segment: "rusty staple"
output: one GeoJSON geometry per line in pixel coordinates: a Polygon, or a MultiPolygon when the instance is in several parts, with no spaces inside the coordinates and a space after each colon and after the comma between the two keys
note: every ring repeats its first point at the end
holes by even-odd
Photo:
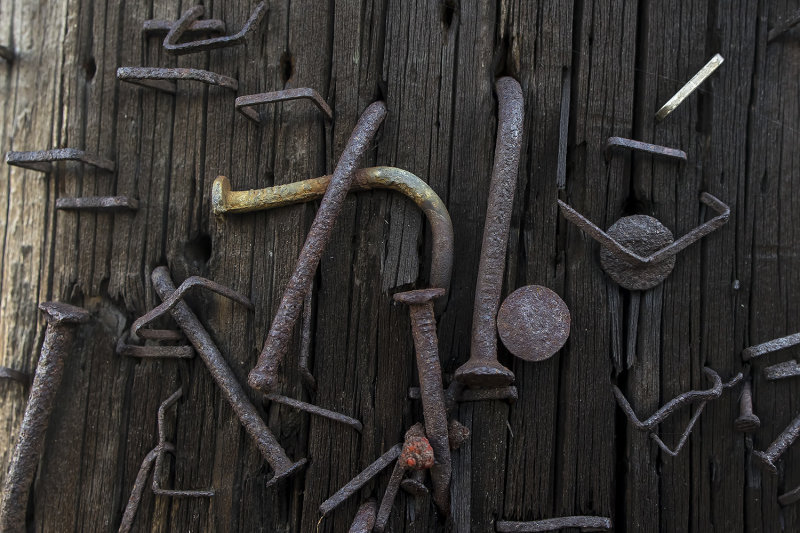
{"type": "Polygon", "coordinates": [[[791,335],[775,339],[756,345],[745,348],[742,352],[741,356],[744,362],[745,361],[800,344],[800,333],[796,333],[791,335]]]}
{"type": "Polygon", "coordinates": [[[99,196],[95,197],[60,198],[56,199],[56,209],[61,210],[83,210],[99,212],[134,211],[138,210],[138,200],[124,196],[99,196]]]}
{"type": "Polygon", "coordinates": [[[29,491],[42,454],[49,420],[63,376],[66,357],[71,349],[77,326],[88,321],[90,316],[85,309],[58,302],[47,302],[39,305],[39,309],[46,315],[47,326],[28,401],[20,428],[19,435],[3,485],[2,500],[0,507],[0,531],[24,531],[29,491]]]}
{"type": "Polygon", "coordinates": [[[260,22],[267,10],[267,3],[263,0],[255,8],[246,23],[238,33],[231,35],[182,43],[178,43],[184,34],[204,13],[204,6],[195,6],[186,10],[170,29],[163,42],[164,49],[169,53],[179,55],[234,46],[243,43],[249,34],[260,22]]]}
{"type": "Polygon", "coordinates": [[[606,160],[610,160],[612,152],[617,148],[629,149],[667,158],[680,160],[684,162],[687,160],[687,154],[681,150],[620,137],[610,137],[607,142],[605,150],[605,154],[606,160]]]}
{"type": "Polygon", "coordinates": [[[361,434],[363,427],[360,421],[337,412],[322,408],[312,404],[281,395],[272,393],[266,393],[265,398],[271,402],[275,402],[319,416],[323,417],[328,419],[351,427],[361,434]]]}
{"type": "Polygon", "coordinates": [[[497,339],[495,318],[499,307],[505,267],[507,246],[521,149],[524,108],[522,90],[519,82],[508,76],[497,80],[496,89],[498,101],[498,123],[492,175],[490,185],[477,282],[473,315],[470,358],[455,371],[455,379],[472,387],[487,388],[507,386],[514,382],[514,373],[497,361],[497,339]]]}
{"type": "MultiPolygon", "coordinates": [[[[191,38],[203,35],[224,33],[226,28],[224,21],[216,19],[205,19],[194,21],[191,26],[184,31],[183,36],[191,38]]],[[[142,30],[146,35],[155,34],[166,34],[176,25],[174,21],[151,19],[143,22],[142,30]]]]}
{"type": "Polygon", "coordinates": [[[498,521],[496,524],[496,531],[506,533],[538,532],[551,531],[567,528],[578,528],[584,531],[606,531],[612,529],[612,522],[610,518],[594,516],[570,516],[566,517],[555,518],[526,522],[498,521]]]}
{"type": "MultiPolygon", "coordinates": [[[[160,445],[148,453],[145,457],[138,472],[122,517],[119,529],[119,533],[128,533],[132,528],[137,513],[150,471],[154,464],[159,451],[160,445]]],[[[168,444],[164,446],[172,446],[168,444]]]]}
{"type": "Polygon", "coordinates": [[[4,366],[0,366],[0,379],[6,379],[10,380],[15,381],[23,385],[26,390],[30,387],[32,379],[30,375],[20,371],[4,366]]]}
{"type": "Polygon", "coordinates": [[[782,20],[768,32],[767,43],[772,42],[780,37],[799,23],[800,23],[800,9],[782,20]]]}
{"type": "Polygon", "coordinates": [[[311,226],[294,270],[286,288],[257,363],[249,375],[248,382],[251,387],[264,393],[275,391],[277,384],[278,368],[288,349],[293,327],[300,315],[305,297],[313,281],[313,277],[324,249],[331,236],[333,225],[343,205],[346,196],[354,177],[356,165],[386,115],[386,105],[379,101],[370,105],[362,114],[340,158],[311,226]]]}
{"type": "Polygon", "coordinates": [[[333,120],[333,112],[327,103],[318,92],[311,88],[295,88],[263,93],[240,96],[235,99],[235,109],[254,122],[261,124],[261,119],[259,113],[251,108],[256,105],[269,104],[300,99],[309,99],[325,115],[328,120],[333,120]]]}
{"type": "Polygon", "coordinates": [[[718,52],[674,95],[657,111],[655,117],[657,121],[663,120],[672,112],[708,78],[725,60],[718,52]]]}
{"type": "Polygon", "coordinates": [[[13,51],[10,47],[0,45],[0,57],[4,59],[10,64],[14,59],[15,55],[13,51]]]}
{"type": "Polygon", "coordinates": [[[361,504],[351,525],[348,533],[370,533],[373,529],[375,523],[377,510],[377,502],[374,498],[370,498],[361,504]]]}
{"type": "Polygon", "coordinates": [[[44,173],[50,173],[53,169],[52,163],[60,161],[77,161],[106,171],[113,172],[116,164],[112,161],[87,152],[83,150],[71,148],[59,148],[57,149],[34,151],[10,151],[6,153],[6,164],[29,169],[44,173]]]}
{"type": "MultiPolygon", "coordinates": [[[[262,455],[273,469],[274,476],[267,482],[267,486],[271,486],[297,472],[305,466],[307,459],[302,459],[294,463],[288,457],[251,402],[209,334],[202,325],[197,317],[184,301],[178,301],[170,311],[172,316],[196,350],[247,432],[253,440],[262,455]]],[[[176,289],[167,268],[162,266],[154,269],[151,276],[154,288],[161,298],[166,301],[176,289]]]]}
{"type": "Polygon", "coordinates": [[[766,451],[753,451],[753,455],[761,461],[762,466],[772,473],[777,473],[777,467],[775,463],[788,448],[790,447],[800,434],[800,415],[798,415],[770,445],[766,451]]]}
{"type": "Polygon", "coordinates": [[[121,67],[117,69],[117,79],[127,82],[173,94],[177,92],[176,80],[189,80],[198,81],[210,85],[214,85],[233,90],[238,90],[238,81],[232,78],[204,70],[189,68],[164,68],[142,67],[121,67]]]}

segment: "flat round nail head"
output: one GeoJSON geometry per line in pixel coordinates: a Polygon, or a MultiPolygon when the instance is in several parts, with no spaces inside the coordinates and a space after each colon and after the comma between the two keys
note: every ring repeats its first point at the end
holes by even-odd
{"type": "Polygon", "coordinates": [[[760,419],[756,415],[752,414],[750,415],[744,415],[737,418],[734,423],[734,429],[737,431],[747,433],[753,432],[760,427],[760,419]]]}
{"type": "MultiPolygon", "coordinates": [[[[655,218],[645,215],[635,215],[620,218],[607,230],[607,234],[624,246],[642,257],[647,257],[673,242],[674,238],[670,230],[655,218]]],[[[671,255],[662,260],[655,263],[641,264],[635,264],[610,252],[606,247],[600,249],[600,259],[603,270],[618,284],[622,287],[629,290],[647,290],[660,284],[668,277],[675,265],[675,256],[671,255]]]]}
{"type": "Polygon", "coordinates": [[[446,290],[441,288],[428,288],[396,293],[393,297],[395,301],[410,305],[416,305],[425,304],[434,300],[442,296],[446,293],[446,290]]]}
{"type": "Polygon", "coordinates": [[[551,357],[561,349],[569,336],[571,319],[569,309],[563,300],[553,291],[543,286],[529,285],[518,289],[508,296],[502,304],[497,315],[497,329],[502,342],[513,355],[528,361],[542,361],[551,357]]]}
{"type": "Polygon", "coordinates": [[[68,323],[78,324],[87,322],[91,316],[88,311],[79,307],[59,302],[44,302],[38,305],[40,311],[44,313],[49,323],[53,324],[68,323]]]}

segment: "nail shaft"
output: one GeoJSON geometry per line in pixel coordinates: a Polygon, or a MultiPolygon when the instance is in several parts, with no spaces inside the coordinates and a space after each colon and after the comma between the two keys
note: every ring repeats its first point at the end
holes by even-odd
{"type": "Polygon", "coordinates": [[[6,367],[0,367],[0,378],[4,379],[8,379],[22,384],[25,389],[29,388],[31,384],[31,376],[25,373],[6,367]]]}
{"type": "Polygon", "coordinates": [[[800,415],[798,415],[790,424],[772,443],[766,451],[754,451],[753,455],[760,459],[763,466],[773,473],[777,473],[777,467],[775,463],[786,450],[797,438],[800,433],[800,415]]]}
{"type": "Polygon", "coordinates": [[[268,400],[292,407],[315,415],[320,416],[351,427],[360,433],[363,427],[360,421],[337,412],[322,408],[315,405],[284,396],[268,392],[265,396],[268,400]]]}
{"type": "Polygon", "coordinates": [[[243,43],[247,36],[261,21],[267,11],[267,2],[260,2],[255,8],[248,20],[238,33],[231,35],[179,43],[182,37],[204,13],[204,6],[195,6],[186,10],[178,20],[172,25],[163,42],[164,49],[169,53],[179,55],[233,46],[243,43]]]}
{"type": "Polygon", "coordinates": [[[402,480],[406,472],[406,468],[399,459],[396,463],[380,505],[373,530],[377,533],[381,533],[385,530],[391,510],[402,480]]]}
{"type": "Polygon", "coordinates": [[[610,137],[607,142],[605,152],[607,161],[610,159],[612,151],[619,148],[632,150],[672,159],[677,159],[685,162],[687,159],[687,154],[681,150],[630,139],[618,137],[610,137]]]}
{"type": "Polygon", "coordinates": [[[745,361],[765,355],[769,353],[788,348],[800,344],[800,333],[796,333],[791,335],[771,340],[764,343],[745,348],[742,352],[742,359],[745,361]]]}
{"type": "MultiPolygon", "coordinates": [[[[453,400],[456,402],[472,402],[481,401],[504,400],[513,403],[518,399],[518,393],[516,387],[512,386],[484,389],[473,389],[465,388],[457,392],[453,400]]],[[[420,400],[420,391],[418,387],[410,387],[408,393],[409,399],[416,400],[420,400]]]]}
{"type": "Polygon", "coordinates": [[[251,387],[264,392],[270,392],[276,389],[279,365],[288,350],[292,329],[300,314],[305,296],[309,290],[323,251],[330,238],[334,223],[341,209],[353,179],[356,165],[386,115],[385,103],[379,101],[370,105],[361,116],[349,140],[337,165],[310,229],[294,271],[290,279],[256,365],[250,372],[248,382],[251,387]]]}
{"type": "Polygon", "coordinates": [[[318,92],[313,89],[304,87],[305,88],[296,88],[257,94],[241,96],[236,98],[235,105],[236,110],[257,123],[261,123],[260,114],[251,107],[258,105],[268,104],[301,99],[309,99],[325,115],[327,119],[332,120],[333,116],[333,112],[327,103],[318,92]]]}
{"type": "Polygon", "coordinates": [[[567,528],[579,528],[584,531],[604,531],[612,529],[612,523],[610,519],[605,517],[587,516],[571,516],[565,517],[539,520],[530,522],[522,522],[498,521],[496,525],[496,531],[506,533],[538,532],[551,531],[567,528]]]}

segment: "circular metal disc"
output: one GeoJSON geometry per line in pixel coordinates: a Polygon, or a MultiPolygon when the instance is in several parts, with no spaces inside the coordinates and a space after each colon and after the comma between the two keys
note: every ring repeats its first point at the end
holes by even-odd
{"type": "MultiPolygon", "coordinates": [[[[629,249],[642,257],[646,257],[672,243],[674,239],[671,231],[656,219],[646,215],[634,215],[620,218],[607,230],[607,234],[629,249]]],[[[631,290],[647,290],[660,284],[667,278],[673,269],[676,255],[672,255],[657,263],[642,265],[636,265],[614,255],[604,247],[600,251],[600,260],[603,269],[614,281],[624,288],[631,290]]]]}
{"type": "Polygon", "coordinates": [[[568,307],[558,295],[548,288],[536,285],[530,285],[518,289],[508,296],[502,304],[497,315],[497,327],[499,335],[507,349],[516,356],[528,361],[541,361],[550,357],[560,350],[568,338],[570,329],[570,315],[568,307]]]}

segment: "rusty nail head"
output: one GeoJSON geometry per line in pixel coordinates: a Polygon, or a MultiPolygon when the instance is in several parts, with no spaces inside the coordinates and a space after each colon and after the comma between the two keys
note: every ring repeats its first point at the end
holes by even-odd
{"type": "MultiPolygon", "coordinates": [[[[185,30],[183,35],[187,37],[195,37],[203,35],[224,33],[226,28],[224,21],[216,19],[205,19],[201,20],[196,20],[189,28],[185,30]]],[[[167,34],[175,24],[175,21],[159,20],[152,19],[144,21],[142,30],[146,34],[167,34]]]]}
{"type": "Polygon", "coordinates": [[[763,466],[773,473],[777,473],[777,467],[775,463],[781,456],[793,443],[800,434],[800,415],[798,415],[771,444],[766,451],[754,451],[753,455],[760,459],[763,466]]]}
{"type": "Polygon", "coordinates": [[[753,413],[752,398],[752,387],[751,380],[748,380],[744,383],[740,399],[740,412],[739,416],[734,423],[734,427],[737,431],[750,433],[754,431],[760,427],[760,419],[753,413]]]}
{"type": "MultiPolygon", "coordinates": [[[[634,215],[624,217],[618,220],[608,229],[607,234],[622,245],[639,255],[645,257],[673,243],[674,239],[672,232],[656,219],[646,215],[634,215]]],[[[615,254],[606,247],[602,247],[600,251],[600,259],[603,270],[618,284],[622,287],[630,290],[647,290],[660,284],[667,278],[674,268],[676,258],[674,254],[659,262],[643,264],[633,264],[615,254]]]]}
{"type": "Polygon", "coordinates": [[[267,3],[263,1],[258,4],[241,30],[235,34],[207,39],[180,43],[179,42],[184,34],[204,13],[204,6],[195,6],[186,10],[170,29],[163,42],[163,47],[168,53],[180,55],[233,46],[243,43],[247,36],[259,23],[267,11],[267,3]]]}
{"type": "Polygon", "coordinates": [[[743,360],[745,361],[787,348],[800,344],[800,333],[796,333],[791,335],[775,339],[756,345],[748,347],[743,350],[741,355],[743,360]]]}
{"type": "Polygon", "coordinates": [[[113,172],[115,168],[114,162],[82,150],[71,148],[60,148],[56,149],[35,151],[23,151],[25,152],[11,151],[6,153],[6,163],[10,165],[34,170],[45,173],[50,173],[53,169],[52,162],[63,161],[78,161],[103,170],[113,172]]]}
{"type": "Polygon", "coordinates": [[[570,315],[568,307],[555,292],[543,286],[529,285],[518,289],[508,296],[502,304],[497,315],[497,329],[503,343],[512,354],[527,361],[541,361],[549,358],[561,349],[569,336],[570,326],[570,315]]]}
{"type": "Polygon", "coordinates": [[[763,373],[766,379],[771,381],[800,376],[800,367],[795,359],[783,362],[763,368],[763,373]]]}
{"type": "Polygon", "coordinates": [[[175,82],[179,80],[198,81],[210,85],[214,85],[233,90],[238,90],[238,81],[233,78],[204,70],[189,68],[165,68],[143,67],[121,67],[117,69],[116,75],[118,80],[135,84],[145,87],[152,88],[172,94],[177,93],[177,86],[175,82]]]}
{"type": "Polygon", "coordinates": [[[354,519],[351,525],[348,533],[370,533],[373,529],[375,523],[377,510],[377,501],[373,498],[369,498],[360,506],[354,519]]]}
{"type": "Polygon", "coordinates": [[[565,517],[546,519],[528,522],[497,521],[496,526],[496,531],[506,533],[537,532],[560,530],[566,528],[578,528],[582,531],[604,531],[612,529],[612,523],[611,518],[595,516],[570,516],[565,517]]]}
{"type": "Polygon", "coordinates": [[[56,199],[56,209],[63,210],[83,210],[99,212],[132,211],[138,210],[138,200],[124,196],[112,196],[107,197],[88,197],[60,198],[56,199]]]}

